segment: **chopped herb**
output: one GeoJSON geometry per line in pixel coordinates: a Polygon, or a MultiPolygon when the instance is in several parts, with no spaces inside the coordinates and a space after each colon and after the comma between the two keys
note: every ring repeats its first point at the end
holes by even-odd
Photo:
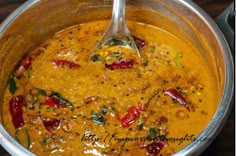
{"type": "Polygon", "coordinates": [[[10,75],[9,79],[8,80],[9,86],[9,90],[11,94],[14,94],[16,92],[17,88],[15,80],[13,75],[10,75]]]}
{"type": "Polygon", "coordinates": [[[125,44],[126,45],[130,46],[131,44],[130,39],[128,37],[124,37],[123,39],[122,37],[122,40],[125,44]]]}
{"type": "Polygon", "coordinates": [[[94,54],[96,55],[91,56],[91,60],[94,62],[99,61],[100,56],[98,54],[94,54]]]}
{"type": "Polygon", "coordinates": [[[140,125],[139,123],[138,129],[139,131],[143,130],[144,126],[144,124],[142,122],[140,125]]]}
{"type": "Polygon", "coordinates": [[[176,87],[177,90],[181,93],[185,93],[186,92],[183,88],[179,87],[176,87]]]}
{"type": "Polygon", "coordinates": [[[144,126],[144,119],[143,114],[142,116],[138,121],[138,129],[139,131],[143,130],[144,126]]]}
{"type": "Polygon", "coordinates": [[[114,103],[110,103],[110,106],[112,111],[116,111],[115,106],[115,104],[114,103]]]}
{"type": "Polygon", "coordinates": [[[125,142],[126,144],[125,140],[124,142],[120,147],[120,152],[122,153],[125,149],[125,142]]]}
{"type": "Polygon", "coordinates": [[[153,45],[151,46],[149,46],[151,54],[152,53],[154,53],[156,49],[157,48],[153,45]]]}
{"type": "Polygon", "coordinates": [[[118,45],[122,45],[127,42],[125,40],[123,41],[120,39],[116,38],[112,38],[108,40],[104,45],[105,46],[118,45]]]}
{"type": "Polygon", "coordinates": [[[40,142],[41,144],[45,144],[49,142],[52,138],[43,138],[40,142]]]}
{"type": "Polygon", "coordinates": [[[104,123],[105,122],[105,118],[104,118],[103,114],[94,112],[94,111],[91,112],[92,120],[95,124],[96,124],[100,125],[104,123]]]}
{"type": "Polygon", "coordinates": [[[167,64],[170,65],[171,65],[171,60],[167,60],[167,64]]]}
{"type": "Polygon", "coordinates": [[[57,149],[58,147],[52,144],[55,144],[54,139],[55,141],[55,137],[45,137],[47,138],[43,138],[40,142],[42,151],[45,152],[49,152],[57,149]]]}
{"type": "Polygon", "coordinates": [[[39,109],[43,109],[42,108],[44,105],[44,103],[40,103],[39,105],[39,109]]]}
{"type": "Polygon", "coordinates": [[[47,96],[47,92],[44,90],[39,88],[35,88],[33,89],[37,90],[40,95],[47,96]]]}
{"type": "Polygon", "coordinates": [[[150,115],[155,115],[156,113],[156,111],[154,110],[150,110],[150,115]]]}
{"type": "Polygon", "coordinates": [[[92,121],[97,124],[100,125],[104,123],[106,119],[105,118],[104,116],[107,112],[107,107],[104,105],[102,108],[101,112],[99,113],[92,111],[91,110],[92,121]]]}
{"type": "Polygon", "coordinates": [[[50,107],[47,107],[46,113],[47,112],[51,112],[55,111],[55,109],[50,107]]]}
{"type": "Polygon", "coordinates": [[[119,58],[120,57],[122,53],[121,52],[118,52],[114,53],[110,56],[113,58],[119,58]]]}
{"type": "Polygon", "coordinates": [[[143,66],[148,66],[149,62],[148,60],[143,60],[143,66]]]}
{"type": "Polygon", "coordinates": [[[37,96],[35,100],[29,108],[29,109],[33,109],[31,110],[35,109],[35,106],[39,99],[38,100],[37,96]]]}
{"type": "Polygon", "coordinates": [[[175,58],[175,63],[177,67],[181,67],[181,60],[183,56],[182,53],[178,53],[175,58]]]}
{"type": "Polygon", "coordinates": [[[164,79],[163,81],[163,85],[165,85],[169,83],[169,81],[164,79]]]}
{"type": "Polygon", "coordinates": [[[107,107],[104,105],[102,108],[102,113],[104,116],[107,112],[107,107]]]}
{"type": "Polygon", "coordinates": [[[207,115],[208,114],[205,110],[201,110],[201,114],[203,115],[207,115]]]}
{"type": "Polygon", "coordinates": [[[18,128],[15,133],[15,136],[16,140],[26,147],[29,148],[30,148],[31,142],[30,136],[27,128],[18,128]]]}
{"type": "Polygon", "coordinates": [[[74,115],[70,118],[73,119],[77,119],[78,117],[78,115],[74,115]]]}
{"type": "Polygon", "coordinates": [[[29,80],[31,73],[30,71],[32,70],[29,70],[24,74],[27,80],[28,78],[29,80]]]}

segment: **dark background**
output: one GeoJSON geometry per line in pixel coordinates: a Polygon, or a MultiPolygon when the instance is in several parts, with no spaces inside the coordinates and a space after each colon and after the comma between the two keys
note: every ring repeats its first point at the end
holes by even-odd
{"type": "MultiPolygon", "coordinates": [[[[235,109],[234,106],[228,120],[223,128],[221,132],[210,146],[203,152],[201,156],[234,156],[235,154],[235,109]]],[[[196,3],[210,15],[213,19],[215,18],[226,8],[234,1],[232,0],[192,0],[196,3]]],[[[27,1],[25,0],[0,0],[0,23],[13,11],[19,6],[25,2],[27,1]]],[[[9,156],[9,155],[0,145],[0,156],[9,156]]]]}

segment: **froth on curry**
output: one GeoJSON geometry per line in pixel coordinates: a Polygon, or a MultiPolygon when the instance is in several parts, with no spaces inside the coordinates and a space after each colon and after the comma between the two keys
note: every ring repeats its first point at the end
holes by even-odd
{"type": "Polygon", "coordinates": [[[111,47],[104,49],[104,55],[91,55],[91,53],[110,21],[94,21],[71,27],[60,32],[49,38],[27,55],[22,60],[9,77],[4,99],[4,125],[11,135],[26,148],[38,155],[117,155],[169,155],[179,150],[197,138],[199,134],[206,126],[211,119],[216,109],[218,102],[218,96],[217,84],[203,58],[199,57],[197,48],[190,44],[185,42],[179,37],[153,26],[128,20],[128,26],[143,57],[138,57],[128,49],[120,47],[111,47]]]}

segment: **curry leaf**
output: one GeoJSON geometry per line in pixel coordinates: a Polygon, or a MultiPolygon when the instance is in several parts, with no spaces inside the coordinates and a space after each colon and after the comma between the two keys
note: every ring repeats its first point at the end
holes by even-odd
{"type": "Polygon", "coordinates": [[[17,141],[24,145],[25,147],[29,148],[31,144],[31,141],[29,133],[27,128],[18,128],[15,133],[15,137],[17,141]]]}
{"type": "Polygon", "coordinates": [[[105,118],[104,117],[101,113],[97,113],[93,111],[91,112],[92,120],[95,124],[96,124],[100,125],[104,123],[105,122],[105,118]]]}
{"type": "Polygon", "coordinates": [[[47,92],[44,90],[39,88],[35,88],[33,89],[37,90],[40,95],[47,96],[47,92]]]}
{"type": "Polygon", "coordinates": [[[105,121],[106,120],[104,116],[107,112],[108,108],[107,110],[107,106],[104,105],[102,108],[101,112],[99,113],[93,111],[91,112],[92,120],[93,122],[99,125],[103,124],[105,121]]]}
{"type": "Polygon", "coordinates": [[[73,111],[74,109],[74,105],[68,100],[61,96],[61,94],[57,92],[54,92],[50,95],[53,96],[54,96],[59,99],[63,102],[67,104],[68,104],[69,108],[70,106],[73,111]]]}
{"type": "Polygon", "coordinates": [[[147,134],[147,139],[150,140],[151,140],[155,139],[158,135],[158,131],[154,128],[150,128],[149,131],[148,136],[147,134]]]}
{"type": "Polygon", "coordinates": [[[14,94],[16,92],[17,88],[15,80],[13,75],[10,75],[9,79],[8,80],[9,86],[9,90],[11,94],[14,94]]]}

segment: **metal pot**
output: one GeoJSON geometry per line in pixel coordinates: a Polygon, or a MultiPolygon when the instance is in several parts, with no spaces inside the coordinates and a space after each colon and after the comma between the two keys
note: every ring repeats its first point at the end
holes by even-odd
{"type": "MultiPolygon", "coordinates": [[[[231,107],[230,103],[233,95],[234,77],[233,60],[229,48],[225,39],[215,23],[204,11],[191,1],[169,0],[128,0],[127,13],[127,19],[135,20],[141,22],[151,24],[162,28],[178,36],[183,35],[187,42],[191,42],[197,47],[215,76],[220,85],[221,93],[221,99],[217,109],[212,119],[207,126],[197,138],[208,138],[204,141],[194,141],[173,155],[199,155],[212,141],[220,131],[227,118],[231,107]],[[170,22],[165,20],[164,16],[169,18],[170,22]]],[[[8,77],[11,72],[23,57],[45,39],[58,31],[74,25],[94,20],[110,19],[112,0],[57,0],[56,2],[51,0],[32,0],[27,2],[16,10],[4,21],[0,27],[0,95],[2,98],[6,87],[8,77]]],[[[0,111],[0,143],[10,154],[15,155],[35,155],[23,147],[12,137],[7,132],[2,122],[2,118],[6,112],[0,111]]],[[[0,106],[2,108],[2,99],[1,97],[0,106]]]]}

